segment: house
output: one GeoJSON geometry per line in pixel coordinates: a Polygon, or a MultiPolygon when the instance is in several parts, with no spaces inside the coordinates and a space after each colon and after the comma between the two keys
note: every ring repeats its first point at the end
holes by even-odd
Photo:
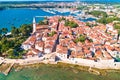
{"type": "Polygon", "coordinates": [[[31,36],[22,44],[21,48],[25,49],[23,50],[28,50],[29,49],[34,45],[36,40],[36,37],[37,36],[33,35],[31,36]]]}
{"type": "Polygon", "coordinates": [[[42,51],[44,50],[44,41],[39,41],[35,43],[35,49],[39,49],[37,50],[42,51]]]}
{"type": "Polygon", "coordinates": [[[39,49],[32,48],[31,50],[33,54],[33,56],[43,57],[41,56],[43,56],[43,52],[38,50],[39,49]]]}
{"type": "Polygon", "coordinates": [[[110,24],[106,24],[106,28],[108,32],[111,31],[113,31],[114,30],[113,23],[108,23],[110,24]]]}
{"type": "Polygon", "coordinates": [[[67,59],[67,55],[68,49],[67,47],[64,47],[60,45],[57,45],[57,47],[56,52],[58,57],[63,60],[66,59],[67,59]]]}
{"type": "Polygon", "coordinates": [[[53,45],[46,45],[44,48],[44,53],[47,53],[48,54],[52,52],[53,45]]]}
{"type": "Polygon", "coordinates": [[[25,50],[29,50],[31,48],[31,44],[27,43],[23,43],[21,47],[21,48],[25,50]]]}
{"type": "Polygon", "coordinates": [[[30,49],[26,54],[27,59],[28,58],[33,57],[33,53],[30,49]]]}
{"type": "Polygon", "coordinates": [[[44,52],[44,53],[48,53],[47,54],[52,52],[55,42],[53,39],[54,38],[49,38],[46,42],[45,40],[44,52]]]}

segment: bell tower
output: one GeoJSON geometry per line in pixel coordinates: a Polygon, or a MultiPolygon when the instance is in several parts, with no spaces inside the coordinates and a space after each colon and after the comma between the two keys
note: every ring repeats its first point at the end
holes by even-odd
{"type": "Polygon", "coordinates": [[[35,16],[33,19],[33,33],[37,32],[36,31],[36,25],[35,16]]]}

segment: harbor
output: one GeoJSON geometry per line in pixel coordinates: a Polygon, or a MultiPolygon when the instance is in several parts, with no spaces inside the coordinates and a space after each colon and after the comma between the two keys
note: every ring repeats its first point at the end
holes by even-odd
{"type": "MultiPolygon", "coordinates": [[[[60,8],[52,8],[46,9],[48,8],[34,9],[28,9],[20,8],[18,9],[8,9],[0,11],[0,15],[1,19],[4,18],[4,22],[3,20],[1,20],[0,25],[1,27],[0,28],[6,27],[6,29],[7,27],[9,31],[11,30],[11,26],[20,27],[21,24],[28,24],[32,23],[32,21],[33,17],[37,16],[72,16],[77,17],[75,18],[84,22],[85,20],[85,22],[90,21],[95,21],[96,19],[95,17],[91,16],[87,16],[80,14],[83,12],[76,10],[78,11],[73,11],[67,8],[62,9],[60,8]],[[91,18],[93,19],[88,19],[91,18]]],[[[43,19],[42,17],[38,19],[37,20],[38,23],[40,20],[44,20],[43,19]]]]}
{"type": "MultiPolygon", "coordinates": [[[[85,22],[89,21],[90,18],[92,22],[92,19],[94,21],[98,19],[98,18],[91,15],[87,15],[86,16],[85,11],[77,10],[74,11],[69,9],[70,8],[62,8],[64,9],[58,8],[43,8],[42,10],[44,11],[55,15],[56,13],[56,16],[59,12],[60,14],[69,13],[67,16],[72,16],[77,19],[84,22],[85,22]]],[[[62,16],[60,15],[58,15],[58,16],[62,16]]]]}

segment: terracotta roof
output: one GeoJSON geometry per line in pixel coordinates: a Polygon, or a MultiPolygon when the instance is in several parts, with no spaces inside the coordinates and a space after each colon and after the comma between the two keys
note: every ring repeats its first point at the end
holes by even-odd
{"type": "Polygon", "coordinates": [[[36,36],[34,35],[32,36],[31,36],[22,44],[34,44],[36,40],[36,36]]]}
{"type": "Polygon", "coordinates": [[[95,53],[96,57],[98,57],[102,56],[102,51],[101,50],[97,50],[95,53]]]}
{"type": "Polygon", "coordinates": [[[60,45],[58,45],[56,50],[58,50],[55,52],[62,54],[67,54],[68,48],[66,47],[64,47],[60,45]]]}
{"type": "Polygon", "coordinates": [[[40,51],[38,49],[32,48],[31,50],[34,54],[38,54],[40,51]]]}
{"type": "Polygon", "coordinates": [[[37,44],[36,45],[40,46],[38,47],[43,47],[44,46],[44,42],[43,41],[39,41],[35,43],[37,44]]]}
{"type": "Polygon", "coordinates": [[[28,56],[29,55],[33,55],[33,52],[32,51],[28,51],[26,55],[28,56]]]}

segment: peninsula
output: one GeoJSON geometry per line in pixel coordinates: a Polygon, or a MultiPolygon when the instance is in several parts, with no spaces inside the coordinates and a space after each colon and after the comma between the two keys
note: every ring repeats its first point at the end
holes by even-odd
{"type": "Polygon", "coordinates": [[[91,27],[87,26],[86,23],[80,21],[75,19],[71,16],[65,17],[59,16],[55,16],[53,17],[49,17],[42,23],[44,24],[37,24],[35,21],[35,17],[33,20],[33,32],[29,38],[23,43],[21,47],[26,50],[28,50],[28,52],[26,55],[27,58],[38,56],[38,57],[43,59],[44,60],[53,61],[55,62],[59,61],[67,63],[78,64],[92,67],[104,69],[109,69],[107,68],[114,69],[119,69],[120,67],[120,63],[115,61],[116,58],[119,54],[120,49],[119,46],[119,42],[118,31],[115,29],[114,28],[112,23],[106,25],[100,24],[96,25],[98,26],[91,27]]]}
{"type": "MultiPolygon", "coordinates": [[[[56,9],[57,2],[54,6],[56,7],[54,8],[42,8],[42,10],[52,14],[56,14],[57,12],[64,13],[68,12],[71,13],[67,16],[58,15],[48,16],[34,16],[33,19],[33,23],[29,25],[21,25],[19,29],[13,26],[12,27],[11,33],[7,34],[6,34],[8,30],[5,28],[0,29],[2,32],[0,36],[1,41],[0,42],[0,47],[1,51],[0,52],[2,57],[0,57],[0,64],[11,64],[9,68],[5,71],[5,74],[8,74],[13,65],[16,64],[22,65],[33,64],[37,63],[56,64],[60,62],[63,63],[73,64],[82,66],[86,66],[90,67],[89,70],[91,70],[91,68],[106,69],[120,69],[120,18],[120,14],[116,12],[120,9],[118,5],[110,6],[103,8],[104,4],[93,5],[91,4],[79,3],[75,2],[77,6],[75,5],[70,2],[67,6],[63,6],[61,1],[61,4],[60,3],[56,9]],[[85,22],[79,19],[85,19],[93,17],[95,20],[85,22]],[[45,18],[39,22],[38,23],[36,19],[40,17],[45,18]],[[60,7],[60,5],[65,8],[64,9],[60,7]],[[83,4],[80,6],[78,6],[80,4],[83,4]]],[[[44,4],[40,3],[42,4],[33,4],[39,6],[40,9],[41,7],[40,5],[44,6],[44,4]]],[[[48,5],[50,4],[52,5],[51,1],[48,5]]],[[[68,3],[63,3],[65,5],[68,3]]],[[[16,18],[13,19],[16,20],[16,18]]]]}

